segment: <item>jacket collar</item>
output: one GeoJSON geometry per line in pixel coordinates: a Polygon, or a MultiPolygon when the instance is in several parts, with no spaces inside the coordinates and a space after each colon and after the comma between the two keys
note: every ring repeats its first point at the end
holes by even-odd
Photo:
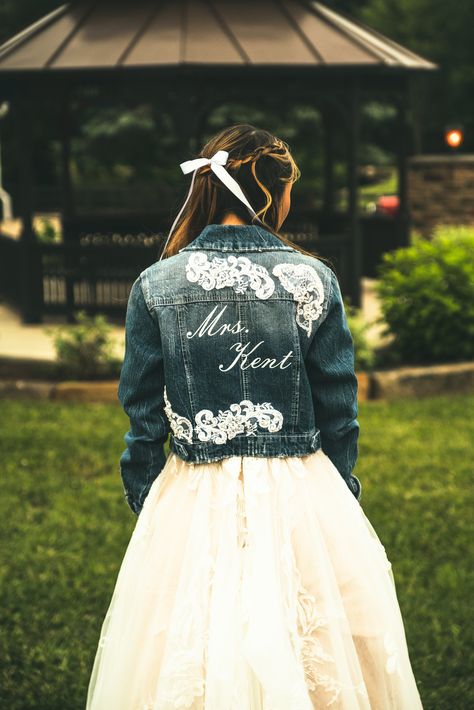
{"type": "Polygon", "coordinates": [[[277,249],[289,251],[295,251],[292,247],[286,245],[277,237],[260,226],[252,225],[208,224],[195,239],[186,246],[179,250],[179,252],[191,250],[205,249],[227,251],[237,251],[272,249],[277,249]]]}

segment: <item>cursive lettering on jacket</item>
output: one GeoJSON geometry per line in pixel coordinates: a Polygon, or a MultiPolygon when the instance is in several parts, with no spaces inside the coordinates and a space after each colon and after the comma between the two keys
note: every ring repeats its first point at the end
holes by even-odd
{"type": "Polygon", "coordinates": [[[187,335],[188,339],[193,338],[197,333],[199,338],[206,334],[211,336],[224,334],[225,332],[238,333],[244,330],[248,332],[240,322],[240,320],[232,326],[230,323],[223,323],[216,331],[212,332],[213,327],[217,324],[228,304],[224,304],[220,312],[212,319],[213,315],[217,307],[216,305],[193,334],[188,330],[187,335]]]}
{"type": "Polygon", "coordinates": [[[271,370],[277,367],[281,369],[285,369],[293,363],[284,364],[286,360],[293,356],[293,352],[291,349],[279,362],[274,358],[263,358],[257,357],[253,359],[247,364],[248,357],[265,341],[261,340],[247,353],[243,352],[251,344],[249,343],[244,344],[239,342],[233,344],[230,349],[236,348],[238,354],[229,367],[223,368],[222,364],[219,365],[219,369],[224,372],[230,369],[240,360],[242,360],[240,366],[243,371],[249,367],[256,368],[264,368],[268,366],[271,370]]]}
{"type": "MultiPolygon", "coordinates": [[[[230,346],[230,349],[236,349],[237,355],[231,364],[225,368],[221,362],[218,367],[221,371],[226,372],[240,362],[240,368],[244,370],[250,367],[254,368],[285,369],[293,364],[287,361],[293,357],[293,351],[291,350],[279,360],[274,357],[255,357],[249,361],[249,356],[265,342],[261,339],[250,351],[246,352],[247,348],[252,347],[250,342],[245,343],[237,342],[230,346]]],[[[219,321],[222,317],[227,304],[224,304],[216,315],[217,304],[206,317],[194,332],[190,331],[187,332],[187,338],[190,339],[196,336],[201,337],[205,335],[211,336],[220,335],[227,333],[237,334],[241,332],[249,333],[249,329],[244,326],[239,319],[235,324],[224,322],[219,325],[219,321]]]]}

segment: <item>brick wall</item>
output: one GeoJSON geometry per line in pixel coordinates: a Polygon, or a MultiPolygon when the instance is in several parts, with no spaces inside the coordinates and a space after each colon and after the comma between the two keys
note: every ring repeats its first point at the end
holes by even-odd
{"type": "Polygon", "coordinates": [[[412,224],[413,228],[425,234],[429,233],[433,227],[439,224],[469,224],[474,225],[474,155],[433,155],[415,156],[409,159],[408,202],[412,224]]]}

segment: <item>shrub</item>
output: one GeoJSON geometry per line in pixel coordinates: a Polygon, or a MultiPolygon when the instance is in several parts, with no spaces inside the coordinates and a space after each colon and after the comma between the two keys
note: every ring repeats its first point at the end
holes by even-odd
{"type": "Polygon", "coordinates": [[[56,359],[59,375],[81,379],[95,379],[99,377],[117,376],[120,372],[121,360],[113,355],[115,345],[111,336],[111,327],[103,315],[98,314],[93,317],[87,315],[85,311],[80,310],[76,314],[77,324],[62,326],[56,329],[48,328],[43,329],[52,336],[56,353],[56,359]]]}
{"type": "Polygon", "coordinates": [[[376,286],[376,291],[381,301],[382,320],[386,325],[385,334],[389,333],[393,335],[392,347],[404,363],[430,363],[467,360],[472,359],[474,354],[474,228],[460,227],[444,227],[436,229],[430,241],[414,234],[411,246],[385,253],[378,269],[379,280],[376,286]]]}
{"type": "Polygon", "coordinates": [[[374,350],[367,337],[367,332],[369,325],[363,317],[361,310],[349,304],[345,303],[345,308],[347,316],[348,325],[351,332],[354,343],[355,367],[356,371],[369,371],[373,369],[375,361],[375,355],[374,350]]]}
{"type": "Polygon", "coordinates": [[[51,244],[61,242],[61,234],[56,228],[51,220],[46,218],[42,218],[39,225],[35,230],[37,239],[40,243],[51,244]]]}

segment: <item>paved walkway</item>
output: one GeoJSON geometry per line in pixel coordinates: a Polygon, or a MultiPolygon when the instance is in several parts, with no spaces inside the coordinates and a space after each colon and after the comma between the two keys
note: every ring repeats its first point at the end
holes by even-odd
{"type": "MultiPolygon", "coordinates": [[[[57,329],[62,326],[66,325],[66,319],[62,317],[45,317],[43,323],[37,324],[22,324],[20,312],[5,303],[0,301],[0,356],[6,356],[24,358],[32,358],[42,360],[55,360],[55,353],[52,335],[45,333],[45,328],[57,329]]],[[[124,326],[113,326],[113,335],[116,346],[116,353],[118,357],[123,357],[124,349],[124,326]]]]}
{"type": "MultiPolygon", "coordinates": [[[[51,328],[55,329],[66,323],[65,317],[45,317],[44,323],[38,324],[22,324],[19,311],[0,301],[0,356],[36,358],[43,360],[54,360],[55,354],[52,337],[45,332],[45,328],[51,328]]],[[[379,304],[373,290],[374,279],[363,278],[362,310],[366,321],[372,324],[368,333],[369,339],[375,344],[380,343],[383,339],[380,333],[381,326],[373,324],[373,320],[379,316],[379,304]]],[[[124,350],[124,327],[113,325],[113,336],[116,346],[116,353],[118,357],[123,358],[124,350]]]]}

